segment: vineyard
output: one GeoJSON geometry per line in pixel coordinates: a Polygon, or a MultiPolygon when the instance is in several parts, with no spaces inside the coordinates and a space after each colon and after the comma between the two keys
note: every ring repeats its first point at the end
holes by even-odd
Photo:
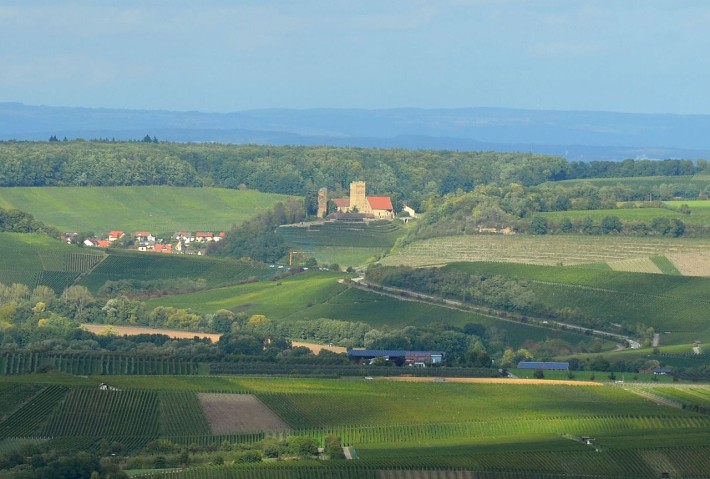
{"type": "Polygon", "coordinates": [[[502,235],[469,235],[437,238],[415,242],[384,258],[381,263],[387,265],[428,266],[445,264],[460,261],[495,261],[528,264],[553,265],[577,265],[595,263],[603,263],[656,256],[706,254],[710,246],[710,240],[702,239],[640,238],[606,236],[602,237],[551,235],[544,236],[502,235]]]}
{"type": "Polygon", "coordinates": [[[89,274],[82,279],[80,283],[95,292],[108,281],[132,280],[141,281],[149,281],[186,278],[192,280],[203,280],[206,286],[212,287],[227,284],[232,284],[243,281],[265,279],[273,275],[273,271],[255,262],[181,255],[162,255],[130,251],[110,250],[106,259],[89,274]]]}
{"type": "Polygon", "coordinates": [[[194,358],[159,355],[146,355],[111,353],[104,354],[76,352],[64,353],[18,352],[14,353],[6,353],[0,357],[0,375],[18,375],[42,372],[53,371],[77,375],[194,375],[198,373],[200,365],[194,358]]]}
{"type": "Polygon", "coordinates": [[[6,284],[19,283],[24,284],[31,288],[41,285],[48,286],[58,293],[74,283],[79,276],[88,272],[102,261],[106,257],[102,251],[80,250],[50,238],[37,235],[10,233],[0,233],[0,239],[3,243],[3,261],[0,267],[0,283],[6,284]]]}
{"type": "Polygon", "coordinates": [[[331,222],[310,224],[303,226],[284,226],[279,229],[290,245],[296,249],[314,257],[321,263],[331,264],[336,263],[342,266],[358,266],[366,263],[368,259],[386,253],[391,249],[398,237],[405,235],[405,227],[395,222],[383,221],[385,222],[361,223],[331,222]]]}
{"type": "MultiPolygon", "coordinates": [[[[174,477],[189,478],[363,478],[455,478],[588,477],[592,470],[595,477],[655,477],[670,470],[674,477],[706,477],[710,466],[710,416],[676,408],[659,407],[655,403],[617,387],[430,383],[282,378],[208,377],[165,377],[159,384],[149,378],[113,376],[105,390],[98,388],[99,378],[62,377],[62,385],[43,385],[53,377],[15,376],[0,384],[0,403],[13,410],[0,421],[0,453],[30,442],[93,450],[103,441],[119,441],[131,455],[158,437],[189,447],[220,447],[223,443],[253,445],[269,435],[267,431],[244,434],[211,434],[207,418],[259,421],[251,407],[206,410],[199,393],[221,392],[205,396],[220,401],[245,399],[250,392],[288,424],[288,429],[278,432],[276,438],[288,435],[311,437],[322,443],[325,436],[336,435],[352,450],[355,461],[280,461],[255,465],[193,466],[174,477]],[[592,446],[581,443],[580,436],[593,436],[592,446]]],[[[708,398],[706,386],[673,386],[653,387],[660,393],[708,398]]],[[[173,477],[167,470],[160,477],[173,477]]]]}

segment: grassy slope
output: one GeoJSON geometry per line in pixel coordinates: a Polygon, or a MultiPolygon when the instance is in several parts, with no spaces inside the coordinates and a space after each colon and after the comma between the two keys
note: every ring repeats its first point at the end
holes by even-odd
{"type": "Polygon", "coordinates": [[[575,307],[590,317],[601,318],[613,323],[638,322],[654,327],[658,331],[669,331],[673,333],[662,337],[663,344],[687,343],[697,340],[710,340],[710,325],[707,320],[708,299],[707,292],[710,288],[710,278],[689,277],[636,273],[602,271],[593,269],[499,263],[462,263],[449,266],[466,271],[509,276],[531,281],[530,287],[542,303],[554,308],[575,307]]]}
{"type": "Polygon", "coordinates": [[[401,300],[351,288],[337,282],[338,275],[330,273],[310,272],[283,281],[248,284],[222,288],[206,291],[151,299],[147,303],[148,307],[169,306],[188,308],[207,313],[223,308],[253,314],[263,314],[273,320],[305,320],[323,318],[364,322],[376,328],[388,327],[399,328],[409,325],[425,326],[434,322],[441,322],[460,327],[471,322],[495,327],[506,332],[507,340],[516,345],[521,345],[528,339],[538,341],[554,337],[576,344],[589,340],[588,337],[561,331],[547,329],[511,322],[506,322],[469,312],[464,312],[433,305],[401,300]]]}
{"type": "Polygon", "coordinates": [[[225,230],[262,210],[267,209],[286,196],[252,191],[245,191],[211,188],[190,188],[148,186],[144,187],[72,187],[0,188],[0,207],[20,209],[32,214],[35,218],[64,231],[93,231],[99,235],[117,229],[132,232],[146,230],[157,233],[168,233],[180,230],[225,230]]]}

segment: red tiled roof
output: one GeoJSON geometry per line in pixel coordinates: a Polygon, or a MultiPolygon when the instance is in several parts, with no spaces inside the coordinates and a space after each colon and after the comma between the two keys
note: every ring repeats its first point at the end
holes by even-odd
{"type": "Polygon", "coordinates": [[[370,205],[373,210],[388,210],[392,211],[393,208],[390,197],[386,196],[368,196],[367,199],[370,205]]]}
{"type": "Polygon", "coordinates": [[[107,240],[98,240],[98,247],[103,248],[107,248],[110,246],[110,242],[107,240]]]}
{"type": "Polygon", "coordinates": [[[109,232],[108,236],[111,237],[118,238],[125,234],[123,231],[115,230],[117,231],[113,231],[109,232]]]}
{"type": "Polygon", "coordinates": [[[200,237],[212,237],[214,233],[210,232],[197,232],[195,236],[199,238],[200,237]]]}
{"type": "Polygon", "coordinates": [[[332,200],[335,205],[339,208],[349,208],[350,204],[350,202],[349,198],[337,198],[332,200]]]}
{"type": "Polygon", "coordinates": [[[135,235],[137,237],[145,237],[150,236],[150,232],[136,232],[135,235]]]}

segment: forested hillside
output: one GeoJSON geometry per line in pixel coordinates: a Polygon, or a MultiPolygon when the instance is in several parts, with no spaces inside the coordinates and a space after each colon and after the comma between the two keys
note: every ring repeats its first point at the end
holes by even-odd
{"type": "Polygon", "coordinates": [[[529,186],[549,181],[590,177],[667,176],[691,175],[708,169],[705,161],[669,160],[665,161],[631,160],[619,163],[612,162],[570,163],[560,157],[521,153],[473,152],[419,150],[272,146],[93,141],[0,142],[0,186],[96,186],[143,185],[208,186],[255,189],[261,191],[310,197],[309,208],[314,210],[316,189],[326,185],[336,194],[341,194],[353,180],[367,180],[368,194],[391,194],[397,208],[403,200],[419,210],[429,198],[461,190],[468,191],[481,184],[507,185],[513,183],[529,186]]]}

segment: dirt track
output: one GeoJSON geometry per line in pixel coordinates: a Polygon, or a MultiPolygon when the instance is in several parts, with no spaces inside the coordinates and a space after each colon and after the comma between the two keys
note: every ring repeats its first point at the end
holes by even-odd
{"type": "Polygon", "coordinates": [[[380,381],[418,382],[432,382],[461,383],[496,384],[538,385],[557,385],[580,386],[603,386],[602,383],[587,381],[555,380],[507,378],[468,378],[448,377],[444,378],[440,377],[401,377],[378,377],[373,379],[380,381]]]}

